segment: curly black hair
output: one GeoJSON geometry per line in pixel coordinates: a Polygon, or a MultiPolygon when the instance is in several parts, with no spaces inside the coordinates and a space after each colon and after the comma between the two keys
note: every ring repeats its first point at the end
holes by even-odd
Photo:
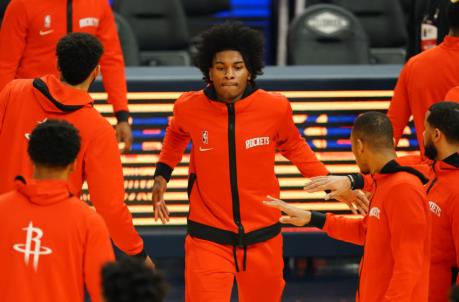
{"type": "Polygon", "coordinates": [[[80,136],[78,130],[71,124],[63,120],[48,120],[40,124],[31,132],[28,148],[28,153],[34,164],[55,167],[61,167],[63,168],[74,162],[80,149],[80,136]]]}
{"type": "Polygon", "coordinates": [[[212,66],[212,62],[216,53],[227,50],[235,50],[240,52],[244,60],[246,66],[251,75],[251,81],[254,81],[257,76],[263,74],[262,70],[264,66],[264,42],[262,34],[256,30],[244,25],[240,22],[230,22],[228,21],[222,24],[216,25],[201,34],[201,41],[197,46],[197,54],[194,59],[196,67],[200,69],[206,82],[210,84],[209,70],[212,66]]]}
{"type": "Polygon", "coordinates": [[[163,277],[158,271],[154,271],[146,266],[141,260],[130,257],[124,257],[118,261],[106,264],[102,269],[102,283],[104,296],[107,302],[163,302],[167,291],[167,287],[163,277]]]}
{"type": "Polygon", "coordinates": [[[59,40],[56,49],[56,53],[58,61],[58,65],[62,75],[63,80],[72,85],[80,84],[86,80],[90,74],[98,64],[103,53],[103,46],[95,36],[85,33],[71,33],[59,40]]]}
{"type": "Polygon", "coordinates": [[[451,143],[459,143],[459,103],[446,101],[433,104],[428,110],[430,113],[427,119],[427,121],[432,127],[437,128],[445,135],[447,141],[451,143]]]}

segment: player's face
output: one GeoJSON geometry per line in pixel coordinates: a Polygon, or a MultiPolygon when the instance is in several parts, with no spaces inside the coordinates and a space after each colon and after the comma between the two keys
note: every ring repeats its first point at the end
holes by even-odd
{"type": "Polygon", "coordinates": [[[247,68],[240,52],[233,50],[220,51],[214,56],[211,68],[209,70],[209,77],[212,82],[219,100],[230,103],[239,100],[242,96],[247,86],[250,79],[250,74],[247,68]]]}

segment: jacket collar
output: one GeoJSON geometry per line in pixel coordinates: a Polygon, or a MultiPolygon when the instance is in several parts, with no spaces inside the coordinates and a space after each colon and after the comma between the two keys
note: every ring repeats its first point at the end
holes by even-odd
{"type": "Polygon", "coordinates": [[[459,168],[459,154],[457,153],[455,153],[451,155],[443,160],[441,161],[447,164],[456,168],[459,168]]]}
{"type": "Polygon", "coordinates": [[[77,89],[65,84],[53,75],[46,75],[45,77],[34,79],[32,83],[39,101],[45,109],[45,111],[56,112],[63,112],[68,113],[76,111],[86,106],[93,106],[93,100],[87,91],[77,89]]]}
{"type": "Polygon", "coordinates": [[[442,43],[440,45],[443,47],[455,49],[459,49],[459,37],[455,37],[448,35],[446,35],[442,43]]]}
{"type": "Polygon", "coordinates": [[[435,161],[434,164],[434,169],[435,173],[441,172],[445,172],[459,169],[459,153],[455,153],[440,161],[435,161]]]}
{"type": "Polygon", "coordinates": [[[15,178],[16,182],[16,189],[29,200],[29,202],[36,205],[45,206],[65,201],[74,195],[72,193],[71,187],[67,181],[63,180],[58,180],[54,179],[44,180],[28,179],[22,176],[18,176],[15,178]]]}
{"type": "Polygon", "coordinates": [[[419,179],[424,185],[428,183],[429,179],[426,177],[420,172],[412,167],[402,166],[395,161],[396,160],[392,160],[387,163],[384,166],[379,173],[382,174],[392,174],[400,172],[405,172],[413,175],[419,178],[419,179]]]}

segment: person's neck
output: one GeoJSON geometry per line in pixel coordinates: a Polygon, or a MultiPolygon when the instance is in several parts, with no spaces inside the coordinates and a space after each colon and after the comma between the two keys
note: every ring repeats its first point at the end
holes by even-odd
{"type": "Polygon", "coordinates": [[[445,144],[442,146],[437,147],[437,156],[436,160],[443,160],[456,153],[459,151],[459,145],[453,144],[445,144]]]}
{"type": "Polygon", "coordinates": [[[45,167],[41,166],[43,167],[35,167],[33,175],[33,179],[40,180],[67,180],[69,175],[69,173],[68,169],[62,169],[50,167],[45,167]]]}
{"type": "Polygon", "coordinates": [[[395,150],[382,150],[378,152],[375,152],[372,156],[371,160],[369,162],[370,173],[373,174],[380,172],[383,167],[390,161],[395,159],[397,156],[395,152],[395,150]]]}

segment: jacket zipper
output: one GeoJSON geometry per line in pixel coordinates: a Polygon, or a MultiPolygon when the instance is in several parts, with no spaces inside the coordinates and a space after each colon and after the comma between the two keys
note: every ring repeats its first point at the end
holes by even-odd
{"type": "Polygon", "coordinates": [[[73,23],[73,15],[72,0],[67,0],[67,34],[71,33],[73,30],[73,26],[72,21],[73,23]]]}
{"type": "Polygon", "coordinates": [[[237,178],[236,159],[236,153],[235,130],[235,117],[234,104],[230,103],[232,104],[227,104],[228,114],[228,137],[229,157],[230,179],[231,191],[232,197],[233,213],[233,217],[234,221],[238,228],[238,246],[244,245],[242,241],[244,232],[244,228],[241,221],[240,210],[240,203],[239,199],[237,178]]]}

